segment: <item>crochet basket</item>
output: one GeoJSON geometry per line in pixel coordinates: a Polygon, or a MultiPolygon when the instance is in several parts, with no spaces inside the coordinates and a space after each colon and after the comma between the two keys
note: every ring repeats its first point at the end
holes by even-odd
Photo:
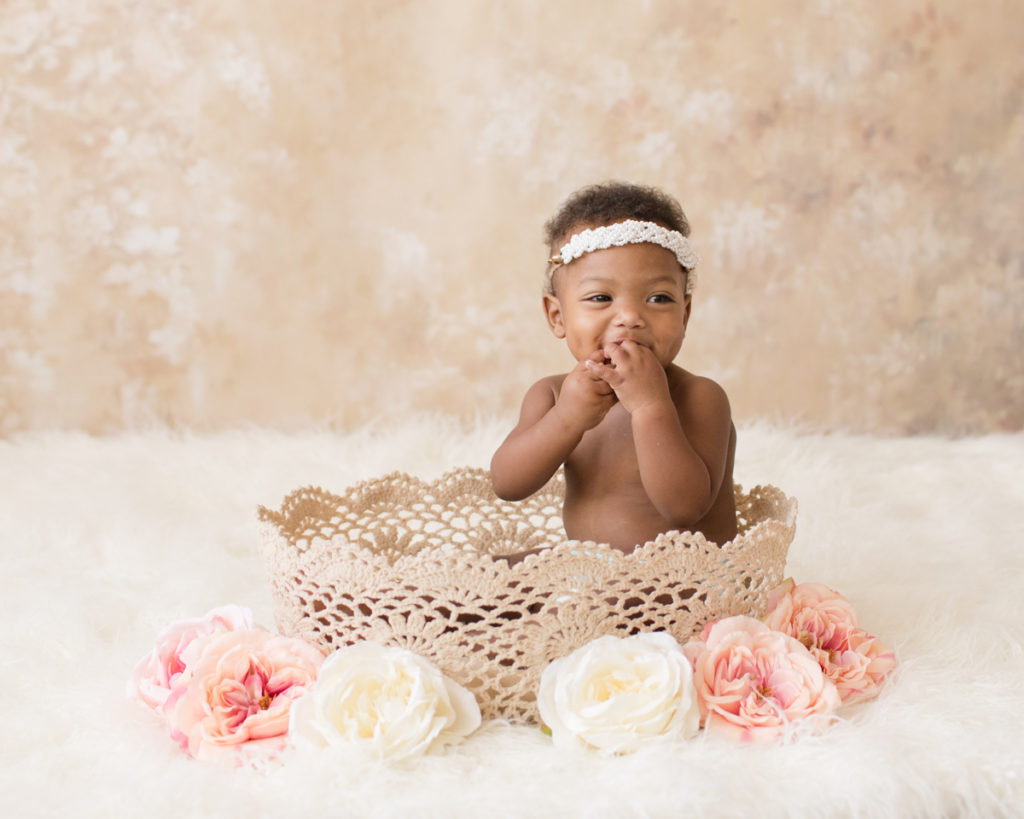
{"type": "Polygon", "coordinates": [[[475,693],[484,719],[499,717],[515,722],[538,722],[535,696],[541,672],[547,663],[602,635],[665,630],[683,643],[711,620],[737,614],[761,615],[769,592],[783,580],[787,552],[795,532],[796,501],[772,486],[759,486],[746,493],[736,486],[739,535],[721,547],[694,533],[668,532],[626,554],[608,545],[566,540],[561,520],[564,480],[561,471],[541,490],[522,502],[506,502],[495,497],[487,471],[464,467],[429,483],[399,472],[358,484],[339,496],[315,487],[300,488],[286,497],[280,511],[259,507],[260,539],[273,594],[277,629],[331,649],[365,640],[403,647],[432,660],[451,678],[475,693]],[[550,546],[511,567],[501,555],[550,546]]]}

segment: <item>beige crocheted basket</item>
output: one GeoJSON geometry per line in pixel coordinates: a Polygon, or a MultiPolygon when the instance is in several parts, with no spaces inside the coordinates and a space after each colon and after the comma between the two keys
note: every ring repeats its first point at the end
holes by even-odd
{"type": "Polygon", "coordinates": [[[475,693],[484,718],[502,717],[515,722],[537,722],[536,691],[545,664],[602,635],[664,630],[684,642],[711,620],[736,614],[761,615],[767,593],[784,579],[785,558],[795,532],[796,502],[772,486],[758,486],[746,494],[737,486],[739,536],[722,547],[691,533],[668,532],[626,554],[607,545],[566,540],[560,517],[565,481],[560,472],[538,493],[519,503],[496,498],[487,471],[465,467],[428,483],[398,472],[359,484],[340,496],[310,486],[287,495],[279,512],[259,507],[261,546],[272,586],[277,629],[330,649],[365,640],[404,647],[434,661],[446,674],[475,693]],[[511,566],[499,556],[540,547],[552,547],[511,566]]]}

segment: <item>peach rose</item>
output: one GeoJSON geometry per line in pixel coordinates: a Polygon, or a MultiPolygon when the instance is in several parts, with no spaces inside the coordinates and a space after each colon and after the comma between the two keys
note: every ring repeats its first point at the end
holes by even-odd
{"type": "Polygon", "coordinates": [[[850,703],[873,698],[877,695],[884,680],[895,667],[896,661],[894,653],[884,647],[878,639],[861,629],[856,629],[849,634],[846,648],[829,656],[829,665],[823,667],[826,674],[835,684],[844,703],[850,703]]]}
{"type": "Polygon", "coordinates": [[[768,608],[765,621],[769,627],[794,637],[810,650],[829,679],[835,683],[844,703],[875,697],[884,678],[895,666],[895,656],[875,638],[860,628],[855,610],[843,596],[822,584],[808,583],[796,585],[790,579],[769,595],[768,608]]]}
{"type": "Polygon", "coordinates": [[[746,616],[734,616],[706,626],[701,641],[690,641],[684,650],[694,664],[694,678],[703,722],[708,733],[749,742],[770,742],[780,737],[797,724],[815,729],[828,724],[840,701],[835,685],[826,678],[816,660],[804,646],[792,637],[770,629],[762,622],[746,616]]]}
{"type": "Polygon", "coordinates": [[[276,635],[259,627],[250,630],[221,633],[194,640],[184,652],[185,671],[179,678],[164,707],[172,738],[194,757],[202,759],[215,758],[230,754],[243,745],[250,749],[274,751],[284,747],[292,703],[312,688],[324,658],[319,649],[301,640],[276,635]]]}
{"type": "Polygon", "coordinates": [[[764,619],[769,628],[789,634],[809,648],[816,647],[825,651],[837,650],[846,643],[849,632],[859,627],[855,610],[844,597],[826,586],[815,583],[795,584],[789,579],[769,596],[768,613],[764,619]]]}
{"type": "Polygon", "coordinates": [[[177,621],[164,628],[158,635],[153,649],[138,662],[128,683],[127,692],[142,704],[162,715],[166,701],[185,668],[182,654],[195,639],[220,632],[251,629],[254,625],[251,609],[235,605],[226,605],[212,610],[202,617],[177,621]]]}

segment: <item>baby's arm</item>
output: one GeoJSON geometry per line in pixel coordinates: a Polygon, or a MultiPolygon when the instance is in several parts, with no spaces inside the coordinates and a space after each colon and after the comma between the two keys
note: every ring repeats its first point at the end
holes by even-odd
{"type": "Polygon", "coordinates": [[[585,366],[587,360],[602,360],[603,354],[598,350],[590,359],[584,359],[566,376],[559,387],[556,378],[545,378],[533,385],[524,398],[518,424],[494,454],[491,464],[491,476],[496,495],[507,500],[520,500],[541,489],[573,451],[586,431],[600,423],[617,398],[609,385],[585,366]]]}
{"type": "Polygon", "coordinates": [[[697,523],[710,511],[718,494],[726,468],[732,424],[728,399],[719,385],[708,379],[691,376],[685,387],[672,395],[664,369],[649,350],[630,341],[605,349],[611,365],[589,365],[612,386],[623,405],[631,414],[631,423],[641,480],[646,494],[661,516],[678,528],[687,528],[697,523]]]}

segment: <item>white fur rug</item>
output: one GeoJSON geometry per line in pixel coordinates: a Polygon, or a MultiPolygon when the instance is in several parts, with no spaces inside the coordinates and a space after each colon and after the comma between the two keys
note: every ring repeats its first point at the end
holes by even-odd
{"type": "Polygon", "coordinates": [[[227,602],[249,605],[262,625],[274,627],[269,591],[257,551],[255,507],[273,506],[298,485],[317,484],[335,490],[397,468],[429,479],[456,465],[485,465],[508,425],[483,421],[468,430],[444,419],[422,417],[395,428],[295,436],[252,430],[202,437],[157,431],[99,440],[76,434],[32,435],[0,443],[0,516],[3,613],[0,785],[5,816],[549,816],[1020,816],[1024,808],[1024,434],[949,441],[935,438],[883,439],[750,428],[740,430],[736,479],[745,484],[774,483],[800,499],[800,516],[788,572],[799,581],[821,581],[843,592],[857,608],[862,624],[897,650],[902,666],[882,695],[821,735],[787,746],[752,749],[709,740],[612,759],[556,751],[539,731],[492,724],[444,755],[401,765],[355,763],[327,755],[263,772],[191,761],[170,742],[153,716],[124,698],[125,679],[163,625],[227,602]]]}

